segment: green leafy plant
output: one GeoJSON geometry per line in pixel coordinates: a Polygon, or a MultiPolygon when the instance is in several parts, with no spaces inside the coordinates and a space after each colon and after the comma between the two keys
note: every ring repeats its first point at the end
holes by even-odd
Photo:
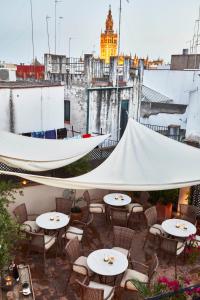
{"type": "Polygon", "coordinates": [[[169,204],[167,203],[172,203],[176,205],[177,205],[178,200],[179,190],[177,189],[173,189],[171,190],[167,190],[153,191],[149,192],[150,196],[150,202],[153,204],[157,204],[158,202],[164,205],[169,204]]]}
{"type": "Polygon", "coordinates": [[[12,217],[9,213],[7,209],[9,204],[15,200],[15,194],[19,192],[20,194],[23,193],[19,190],[17,190],[17,185],[9,181],[8,182],[4,181],[0,181],[0,271],[2,276],[3,271],[7,268],[13,258],[18,242],[21,237],[20,230],[20,226],[12,217]]]}
{"type": "Polygon", "coordinates": [[[76,190],[70,189],[65,189],[63,192],[64,199],[65,198],[71,200],[73,202],[71,210],[71,212],[76,213],[77,213],[81,212],[81,208],[78,205],[78,204],[82,199],[82,197],[78,198],[76,198],[76,190]]]}
{"type": "Polygon", "coordinates": [[[77,161],[64,167],[64,170],[65,176],[70,177],[78,176],[84,174],[88,172],[92,169],[92,167],[89,160],[88,156],[86,156],[77,161]]]}

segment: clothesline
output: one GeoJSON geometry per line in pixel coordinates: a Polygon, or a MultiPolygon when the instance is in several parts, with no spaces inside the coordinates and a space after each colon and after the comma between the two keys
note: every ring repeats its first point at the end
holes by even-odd
{"type": "Polygon", "coordinates": [[[81,132],[75,131],[74,131],[72,126],[72,129],[64,128],[55,129],[44,131],[30,132],[22,133],[23,136],[34,137],[34,138],[49,139],[59,139],[76,138],[87,138],[91,137],[91,134],[85,134],[87,133],[81,134],[81,132]],[[72,132],[72,136],[68,136],[68,132],[72,132]],[[74,136],[75,133],[78,133],[78,135],[74,136]]]}

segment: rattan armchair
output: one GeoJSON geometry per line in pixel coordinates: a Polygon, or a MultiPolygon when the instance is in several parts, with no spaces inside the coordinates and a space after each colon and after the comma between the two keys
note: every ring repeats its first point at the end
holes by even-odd
{"type": "Polygon", "coordinates": [[[83,238],[83,235],[86,239],[87,237],[87,231],[93,221],[93,215],[89,213],[86,212],[86,214],[84,214],[81,221],[77,220],[75,220],[67,227],[65,232],[62,236],[62,238],[69,240],[76,238],[81,242],[83,238]]]}
{"type": "MultiPolygon", "coordinates": [[[[96,198],[94,203],[93,201],[91,204],[91,200],[89,192],[87,190],[83,193],[83,197],[86,203],[90,213],[98,214],[103,213],[105,213],[105,204],[97,202],[96,203],[96,198]]],[[[94,199],[92,200],[94,201],[94,199]]]]}
{"type": "Polygon", "coordinates": [[[67,214],[65,215],[70,215],[72,206],[72,200],[70,199],[60,198],[56,197],[58,198],[55,198],[56,204],[56,211],[62,213],[67,214]]]}
{"type": "Polygon", "coordinates": [[[180,204],[179,207],[180,218],[188,221],[195,225],[196,224],[197,212],[196,207],[192,205],[182,204],[180,204]]]}
{"type": "Polygon", "coordinates": [[[82,282],[81,282],[77,280],[76,281],[79,286],[81,293],[81,300],[109,300],[113,299],[115,290],[115,287],[110,286],[105,284],[98,283],[93,281],[89,281],[88,278],[84,278],[86,279],[82,282]]]}
{"type": "Polygon", "coordinates": [[[158,263],[158,258],[156,254],[153,254],[151,258],[146,265],[142,263],[137,261],[133,261],[131,262],[132,266],[132,269],[127,269],[124,274],[120,284],[120,287],[131,291],[137,291],[137,287],[134,285],[134,281],[138,281],[145,284],[149,285],[158,268],[159,262],[158,263]]]}
{"type": "Polygon", "coordinates": [[[111,206],[109,209],[110,221],[112,226],[122,226],[127,227],[128,223],[128,216],[129,212],[127,208],[123,208],[113,207],[111,206]]]}
{"type": "Polygon", "coordinates": [[[92,276],[93,274],[93,273],[89,268],[87,264],[87,257],[82,255],[82,253],[80,243],[78,240],[78,238],[74,238],[68,242],[65,248],[65,252],[67,255],[69,259],[69,263],[71,268],[71,273],[68,279],[68,283],[70,280],[70,279],[72,272],[75,272],[85,276],[92,276]]]}
{"type": "Polygon", "coordinates": [[[162,235],[159,237],[160,241],[159,253],[165,252],[163,253],[166,254],[170,256],[170,258],[174,259],[175,265],[175,279],[177,276],[177,258],[180,254],[184,252],[185,247],[186,243],[185,241],[182,241],[171,238],[169,238],[165,236],[162,235]]]}
{"type": "MultiPolygon", "coordinates": [[[[44,267],[46,264],[46,252],[48,252],[56,242],[56,236],[54,235],[46,235],[42,233],[40,233],[28,232],[27,234],[29,241],[29,254],[31,250],[32,251],[35,251],[43,254],[44,263],[44,267]]],[[[57,248],[56,250],[56,257],[57,255],[57,248]]]]}
{"type": "Polygon", "coordinates": [[[119,251],[128,257],[130,255],[130,251],[132,246],[133,238],[134,240],[135,231],[129,228],[117,226],[113,226],[113,247],[112,249],[119,251]]]}
{"type": "Polygon", "coordinates": [[[153,207],[148,208],[144,213],[149,231],[152,235],[159,235],[164,234],[164,230],[163,230],[161,225],[157,223],[158,221],[157,215],[157,211],[155,206],[151,206],[153,207]]]}
{"type": "Polygon", "coordinates": [[[28,215],[25,203],[22,203],[13,210],[13,213],[16,218],[17,221],[21,226],[22,224],[21,229],[26,232],[38,232],[40,228],[39,227],[34,220],[29,220],[29,217],[33,216],[36,217],[36,215],[28,215]]]}

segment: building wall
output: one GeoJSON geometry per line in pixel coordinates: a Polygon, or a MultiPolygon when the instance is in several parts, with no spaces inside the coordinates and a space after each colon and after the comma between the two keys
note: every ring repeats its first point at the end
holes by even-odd
{"type": "Polygon", "coordinates": [[[82,132],[86,132],[87,122],[87,95],[85,87],[80,85],[74,84],[70,85],[65,87],[65,100],[71,101],[70,102],[70,124],[65,124],[66,127],[70,127],[70,125],[73,125],[75,130],[78,131],[82,132]]]}
{"type": "Polygon", "coordinates": [[[10,90],[8,89],[0,89],[0,130],[10,131],[10,119],[9,115],[10,113],[9,104],[10,90]]]}
{"type": "Polygon", "coordinates": [[[187,119],[186,136],[188,139],[200,142],[200,89],[200,81],[198,75],[195,80],[196,85],[196,89],[191,93],[190,92],[190,97],[188,109],[187,119]]]}
{"type": "MultiPolygon", "coordinates": [[[[57,87],[45,87],[23,88],[13,88],[12,91],[13,118],[14,122],[14,132],[19,133],[27,132],[32,131],[38,131],[64,127],[64,86],[59,86],[57,87]]],[[[9,130],[10,110],[9,101],[10,103],[10,90],[1,88],[0,91],[0,103],[1,107],[0,114],[0,129],[9,130]]]]}
{"type": "Polygon", "coordinates": [[[170,69],[172,70],[176,70],[193,69],[199,69],[200,67],[200,54],[195,55],[195,54],[183,54],[181,55],[172,55],[171,58],[171,64],[170,69]]]}
{"type": "Polygon", "coordinates": [[[146,70],[145,69],[144,74],[143,84],[148,87],[156,91],[157,91],[175,101],[174,102],[174,103],[179,104],[188,104],[189,102],[189,92],[194,89],[194,84],[193,80],[194,72],[189,70],[185,71],[163,70],[146,70]]]}
{"type": "MultiPolygon", "coordinates": [[[[25,203],[27,208],[28,214],[41,214],[47,212],[56,210],[55,209],[55,198],[58,197],[62,197],[63,195],[63,190],[65,189],[41,185],[35,185],[33,186],[27,186],[22,189],[24,195],[20,195],[18,192],[15,196],[15,202],[10,204],[8,210],[11,214],[11,216],[14,209],[14,208],[22,203],[25,203]]],[[[108,194],[108,190],[98,190],[94,189],[89,191],[91,198],[97,198],[101,199],[104,195],[108,194]]],[[[84,191],[85,190],[77,190],[76,193],[76,197],[81,197],[84,191]]]]}
{"type": "Polygon", "coordinates": [[[119,101],[117,95],[117,90],[113,88],[103,89],[89,89],[88,100],[89,105],[88,128],[88,132],[96,132],[98,133],[102,131],[104,133],[111,133],[111,139],[116,140],[119,138],[120,122],[120,108],[122,100],[129,100],[130,113],[133,105],[133,88],[128,89],[126,88],[120,89],[119,95],[119,101]]]}

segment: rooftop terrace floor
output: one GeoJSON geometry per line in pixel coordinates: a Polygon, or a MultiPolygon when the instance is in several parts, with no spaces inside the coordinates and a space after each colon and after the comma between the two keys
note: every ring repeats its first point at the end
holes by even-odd
{"type": "MultiPolygon", "coordinates": [[[[30,265],[34,289],[36,300],[71,300],[80,299],[77,286],[75,282],[76,279],[84,279],[84,277],[80,277],[77,273],[73,273],[68,287],[66,283],[70,272],[68,261],[66,257],[59,255],[55,259],[55,248],[51,249],[49,253],[47,253],[45,273],[43,266],[43,256],[39,254],[32,252],[26,257],[26,249],[24,248],[18,255],[16,260],[19,264],[24,262],[30,265]]],[[[84,254],[87,255],[94,250],[107,247],[111,247],[112,243],[112,233],[111,226],[106,225],[104,218],[100,215],[95,215],[93,223],[90,229],[88,230],[87,239],[83,239],[83,246],[84,254]]],[[[147,245],[146,250],[143,249],[144,242],[147,231],[145,227],[145,223],[142,219],[141,222],[140,227],[136,229],[135,238],[130,256],[135,260],[142,262],[145,262],[145,252],[150,253],[152,250],[152,244],[147,245]]],[[[170,257],[164,256],[159,254],[159,268],[156,276],[166,276],[174,280],[174,262],[170,257]]],[[[183,257],[178,257],[178,275],[183,275],[188,277],[188,275],[195,280],[195,275],[192,271],[200,266],[200,261],[197,261],[194,265],[190,265],[187,261],[187,259],[184,261],[183,257]]],[[[132,300],[136,299],[133,293],[125,291],[121,299],[122,300],[132,300]]],[[[95,280],[98,280],[98,276],[96,276],[95,280]]]]}

